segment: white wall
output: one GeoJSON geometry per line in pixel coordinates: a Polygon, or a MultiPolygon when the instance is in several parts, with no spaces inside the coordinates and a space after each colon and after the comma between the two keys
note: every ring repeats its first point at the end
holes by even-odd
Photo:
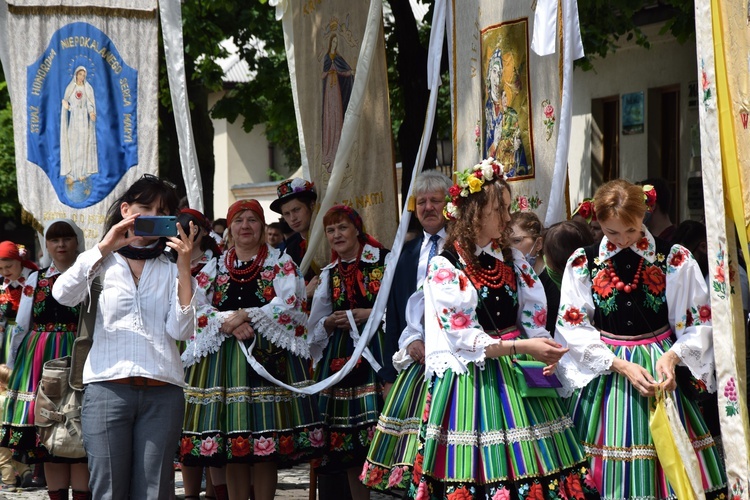
{"type": "Polygon", "coordinates": [[[698,109],[688,109],[688,83],[698,80],[695,44],[692,40],[682,46],[670,37],[658,35],[658,26],[646,30],[652,45],[648,50],[634,45],[621,47],[614,55],[594,60],[594,70],[585,72],[577,68],[574,74],[573,91],[573,117],[569,161],[570,183],[570,201],[573,209],[580,200],[593,195],[591,183],[591,100],[618,95],[622,106],[621,95],[642,90],[644,94],[644,133],[624,136],[620,130],[619,160],[621,177],[635,182],[648,177],[647,162],[649,133],[648,126],[648,89],[673,85],[680,85],[680,182],[681,188],[680,219],[687,218],[687,196],[685,187],[691,168],[700,170],[699,158],[691,162],[690,128],[698,121],[698,109]]]}

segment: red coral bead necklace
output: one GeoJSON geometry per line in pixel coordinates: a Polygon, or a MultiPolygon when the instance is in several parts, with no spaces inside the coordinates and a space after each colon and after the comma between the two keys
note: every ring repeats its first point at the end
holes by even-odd
{"type": "Polygon", "coordinates": [[[645,258],[641,257],[634,276],[631,283],[627,284],[620,279],[615,270],[613,265],[612,260],[608,260],[608,273],[612,282],[617,290],[628,294],[637,289],[639,284],[643,267],[644,259],[645,258]]]}

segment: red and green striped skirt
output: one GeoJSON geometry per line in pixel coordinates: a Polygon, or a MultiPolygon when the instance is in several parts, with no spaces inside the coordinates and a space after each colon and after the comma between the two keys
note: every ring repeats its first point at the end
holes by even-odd
{"type": "Polygon", "coordinates": [[[448,369],[442,377],[434,376],[431,381],[420,436],[424,443],[417,456],[410,495],[418,499],[471,498],[506,499],[517,498],[572,499],[599,498],[589,475],[588,465],[570,417],[563,412],[559,397],[537,398],[524,398],[520,395],[510,357],[487,359],[483,370],[471,363],[466,374],[457,374],[448,369]]]}
{"type": "MultiPolygon", "coordinates": [[[[323,453],[327,441],[325,428],[318,410],[316,397],[299,394],[277,386],[265,380],[250,367],[235,338],[227,338],[218,352],[207,356],[187,370],[185,391],[186,407],[179,452],[180,460],[186,465],[221,466],[227,463],[275,462],[285,466],[308,460],[323,453]]],[[[301,387],[312,383],[307,376],[309,362],[275,346],[258,334],[253,355],[274,377],[290,385],[301,387]]]]}
{"type": "MultiPolygon", "coordinates": [[[[571,406],[572,416],[590,462],[592,477],[603,499],[674,499],[674,493],[660,467],[649,428],[650,409],[655,399],[642,396],[623,375],[611,373],[596,378],[579,391],[571,406]]],[[[692,443],[701,468],[703,484],[707,499],[726,497],[726,479],[724,467],[719,452],[696,403],[685,396],[678,387],[674,399],[683,424],[692,443]]],[[[642,366],[658,380],[655,368],[656,362],[673,344],[668,338],[650,343],[638,345],[608,345],[617,357],[642,366]]]]}
{"type": "Polygon", "coordinates": [[[419,433],[427,392],[424,364],[414,363],[398,375],[390,391],[383,410],[380,416],[360,479],[368,487],[381,490],[392,489],[408,489],[412,479],[412,472],[419,445],[419,433]]]}

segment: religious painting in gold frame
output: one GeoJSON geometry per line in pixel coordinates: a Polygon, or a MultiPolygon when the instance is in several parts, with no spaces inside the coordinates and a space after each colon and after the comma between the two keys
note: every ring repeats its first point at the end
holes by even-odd
{"type": "Polygon", "coordinates": [[[530,109],[530,97],[528,20],[525,18],[489,26],[481,31],[482,83],[483,112],[482,117],[482,150],[484,158],[493,157],[502,163],[509,180],[534,178],[534,163],[532,127],[530,109]]]}

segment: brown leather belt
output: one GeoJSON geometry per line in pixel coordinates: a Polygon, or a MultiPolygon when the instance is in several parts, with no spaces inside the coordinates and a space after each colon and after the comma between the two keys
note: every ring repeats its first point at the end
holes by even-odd
{"type": "Polygon", "coordinates": [[[137,376],[135,377],[130,377],[118,379],[110,380],[109,382],[125,385],[130,385],[136,387],[159,387],[168,385],[168,382],[153,379],[144,377],[137,376]]]}

